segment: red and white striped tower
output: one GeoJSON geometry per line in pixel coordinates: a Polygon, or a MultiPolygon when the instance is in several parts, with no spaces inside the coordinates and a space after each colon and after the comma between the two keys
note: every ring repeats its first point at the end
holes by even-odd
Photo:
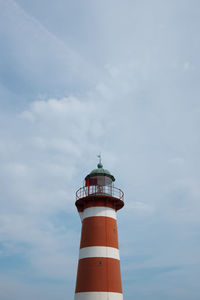
{"type": "Polygon", "coordinates": [[[75,300],[123,300],[122,290],[118,241],[118,237],[116,215],[116,211],[120,209],[124,206],[123,197],[123,192],[119,189],[115,188],[113,183],[115,180],[114,176],[110,174],[110,172],[104,169],[100,159],[98,167],[85,177],[85,185],[76,192],[76,204],[82,223],[82,227],[77,275],[75,294],[75,300]]]}

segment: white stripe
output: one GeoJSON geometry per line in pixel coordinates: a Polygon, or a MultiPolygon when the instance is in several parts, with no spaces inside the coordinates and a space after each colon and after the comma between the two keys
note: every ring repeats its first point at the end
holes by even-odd
{"type": "Polygon", "coordinates": [[[115,248],[111,247],[97,246],[93,246],[89,247],[81,248],[79,252],[79,259],[91,257],[102,257],[118,259],[118,260],[120,259],[119,254],[119,250],[115,248]]]}
{"type": "Polygon", "coordinates": [[[79,212],[79,215],[82,222],[83,219],[83,212],[79,212]]]}
{"type": "Polygon", "coordinates": [[[88,208],[83,211],[82,220],[89,217],[100,216],[109,217],[115,219],[116,219],[116,212],[113,208],[107,207],[90,207],[88,208]]]}
{"type": "Polygon", "coordinates": [[[119,293],[105,292],[86,292],[84,293],[76,293],[74,299],[75,300],[109,300],[123,300],[123,294],[119,293]]]}

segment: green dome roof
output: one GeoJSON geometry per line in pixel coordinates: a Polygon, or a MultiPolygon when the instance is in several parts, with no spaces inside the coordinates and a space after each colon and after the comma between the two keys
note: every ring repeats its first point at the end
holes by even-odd
{"type": "Polygon", "coordinates": [[[104,169],[102,164],[100,161],[99,164],[97,166],[98,168],[91,171],[85,178],[86,179],[90,178],[91,177],[99,175],[102,176],[107,176],[111,178],[113,182],[114,180],[115,182],[115,179],[113,175],[111,175],[111,174],[108,170],[104,169]]]}

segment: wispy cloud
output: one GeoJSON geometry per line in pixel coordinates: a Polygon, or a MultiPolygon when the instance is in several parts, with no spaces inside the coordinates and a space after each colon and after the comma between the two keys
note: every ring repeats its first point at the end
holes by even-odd
{"type": "Polygon", "coordinates": [[[85,13],[76,9],[75,4],[62,1],[57,4],[35,1],[31,3],[24,1],[1,0],[1,51],[0,92],[1,100],[0,123],[0,180],[1,184],[0,241],[0,260],[5,268],[0,273],[0,298],[7,300],[15,298],[62,299],[68,294],[72,298],[78,256],[80,221],[74,205],[75,190],[81,186],[84,177],[96,164],[96,154],[102,151],[103,163],[116,177],[116,185],[125,191],[125,208],[119,212],[119,234],[124,290],[126,299],[132,299],[132,295],[139,299],[198,299],[199,289],[197,279],[199,275],[199,194],[199,96],[199,42],[198,38],[199,18],[198,3],[171,1],[165,3],[138,1],[113,1],[94,3],[87,1],[80,5],[85,13]],[[59,29],[58,21],[62,22],[62,33],[59,29]],[[68,20],[63,17],[63,10],[68,16],[68,20]]]}

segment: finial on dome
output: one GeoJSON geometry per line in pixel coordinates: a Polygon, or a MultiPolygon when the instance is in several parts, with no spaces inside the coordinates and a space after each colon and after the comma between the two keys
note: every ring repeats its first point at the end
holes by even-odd
{"type": "Polygon", "coordinates": [[[103,166],[101,160],[101,152],[100,154],[96,156],[99,158],[99,162],[97,166],[99,168],[103,168],[103,166]]]}

